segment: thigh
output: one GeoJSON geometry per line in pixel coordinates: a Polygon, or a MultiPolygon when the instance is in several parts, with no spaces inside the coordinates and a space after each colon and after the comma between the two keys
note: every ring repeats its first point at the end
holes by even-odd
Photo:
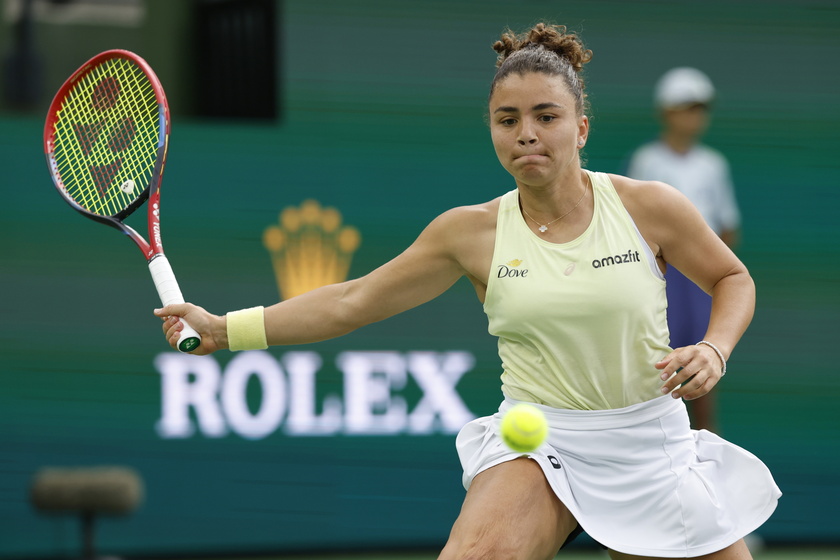
{"type": "Polygon", "coordinates": [[[539,465],[531,459],[519,458],[493,467],[477,475],[470,486],[459,516],[454,524],[448,541],[438,560],[449,559],[480,558],[486,560],[497,558],[532,560],[551,559],[578,524],[550,487],[539,465]]]}
{"type": "MultiPolygon", "coordinates": [[[[695,560],[752,560],[752,556],[743,539],[726,548],[717,552],[695,558],[695,560]]],[[[610,550],[609,555],[612,560],[654,560],[648,557],[629,555],[610,550]]]]}

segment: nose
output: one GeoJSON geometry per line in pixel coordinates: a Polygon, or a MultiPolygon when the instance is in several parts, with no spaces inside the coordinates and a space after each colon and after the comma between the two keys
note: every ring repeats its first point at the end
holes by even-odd
{"type": "Polygon", "coordinates": [[[518,144],[522,146],[535,144],[538,140],[533,128],[524,124],[520,128],[517,140],[518,144]]]}
{"type": "Polygon", "coordinates": [[[522,146],[535,144],[537,141],[537,137],[532,134],[528,135],[524,135],[520,134],[519,138],[517,140],[518,144],[522,146]]]}

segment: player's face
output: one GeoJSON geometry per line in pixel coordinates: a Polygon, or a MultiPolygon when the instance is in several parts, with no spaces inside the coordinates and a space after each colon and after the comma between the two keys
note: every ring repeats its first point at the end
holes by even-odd
{"type": "Polygon", "coordinates": [[[589,127],[587,117],[577,115],[574,97],[561,77],[548,76],[540,73],[529,73],[524,75],[512,74],[497,84],[489,104],[489,111],[491,135],[496,153],[502,165],[521,184],[537,187],[548,186],[579,170],[579,142],[585,141],[589,127]]]}

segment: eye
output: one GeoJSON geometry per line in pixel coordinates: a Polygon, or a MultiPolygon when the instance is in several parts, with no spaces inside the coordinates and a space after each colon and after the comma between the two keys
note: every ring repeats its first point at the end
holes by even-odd
{"type": "Polygon", "coordinates": [[[511,117],[505,117],[498,122],[503,126],[509,127],[515,125],[517,120],[511,117]]]}
{"type": "Polygon", "coordinates": [[[558,118],[553,115],[542,115],[538,117],[538,121],[545,123],[549,123],[558,118]]]}

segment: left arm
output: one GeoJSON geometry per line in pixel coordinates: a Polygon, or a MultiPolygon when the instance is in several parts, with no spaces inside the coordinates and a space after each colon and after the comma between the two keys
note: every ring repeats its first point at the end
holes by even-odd
{"type": "MultiPolygon", "coordinates": [[[[709,227],[689,200],[677,190],[663,183],[631,180],[623,177],[611,176],[622,200],[661,264],[675,267],[712,297],[712,309],[709,324],[704,339],[714,344],[727,360],[752,319],[755,306],[755,287],[748,270],[732,251],[709,227]]],[[[695,399],[707,393],[720,381],[722,364],[716,352],[707,345],[695,345],[676,349],[656,364],[664,381],[663,394],[670,393],[676,398],[695,399]]]]}

